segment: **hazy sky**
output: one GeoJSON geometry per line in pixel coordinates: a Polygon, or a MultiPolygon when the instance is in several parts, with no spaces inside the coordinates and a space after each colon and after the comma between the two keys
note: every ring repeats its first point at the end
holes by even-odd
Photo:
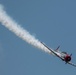
{"type": "MultiPolygon", "coordinates": [[[[71,53],[73,54],[72,58],[72,62],[76,63],[76,0],[0,0],[0,3],[4,5],[5,9],[8,14],[9,15],[25,29],[30,32],[30,34],[34,35],[36,38],[43,42],[44,42],[50,47],[54,49],[59,45],[61,46],[60,49],[61,51],[65,51],[69,53],[70,55],[71,53]]],[[[71,75],[75,75],[76,73],[76,68],[71,66],[67,64],[66,64],[56,57],[48,54],[30,45],[15,35],[6,28],[5,27],[1,25],[1,22],[0,25],[0,75],[67,75],[65,74],[71,75]]]]}

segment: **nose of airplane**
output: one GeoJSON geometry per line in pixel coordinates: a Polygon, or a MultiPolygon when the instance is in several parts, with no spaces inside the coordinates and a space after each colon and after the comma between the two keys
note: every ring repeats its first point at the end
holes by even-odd
{"type": "Polygon", "coordinates": [[[65,61],[67,62],[71,61],[71,56],[67,55],[66,54],[65,61]]]}

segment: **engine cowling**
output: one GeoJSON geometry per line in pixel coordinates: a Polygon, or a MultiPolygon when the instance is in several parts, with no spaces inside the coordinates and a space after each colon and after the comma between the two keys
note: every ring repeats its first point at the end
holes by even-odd
{"type": "Polygon", "coordinates": [[[65,59],[65,62],[67,62],[71,61],[71,56],[67,55],[66,55],[64,59],[65,59]]]}

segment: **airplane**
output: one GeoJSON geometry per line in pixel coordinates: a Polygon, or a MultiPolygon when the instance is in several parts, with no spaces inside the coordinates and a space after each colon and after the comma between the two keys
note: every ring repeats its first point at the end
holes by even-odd
{"type": "Polygon", "coordinates": [[[72,54],[68,54],[67,52],[62,52],[59,50],[60,46],[58,46],[56,50],[54,50],[50,48],[42,42],[41,42],[46,48],[50,50],[50,52],[59,58],[63,61],[65,61],[66,64],[69,64],[75,67],[76,67],[76,64],[72,63],[71,61],[72,57],[71,59],[72,54]]]}

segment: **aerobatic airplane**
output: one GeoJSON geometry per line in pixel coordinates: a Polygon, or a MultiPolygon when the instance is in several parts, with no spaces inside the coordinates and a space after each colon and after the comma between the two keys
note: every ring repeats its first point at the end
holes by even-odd
{"type": "Polygon", "coordinates": [[[52,53],[63,61],[65,61],[66,65],[68,63],[69,64],[75,67],[76,67],[76,65],[71,62],[71,58],[72,54],[69,55],[68,53],[59,51],[59,47],[60,47],[59,45],[58,48],[55,50],[52,49],[47,46],[43,43],[41,42],[45,47],[51,51],[51,53],[52,53]]]}

